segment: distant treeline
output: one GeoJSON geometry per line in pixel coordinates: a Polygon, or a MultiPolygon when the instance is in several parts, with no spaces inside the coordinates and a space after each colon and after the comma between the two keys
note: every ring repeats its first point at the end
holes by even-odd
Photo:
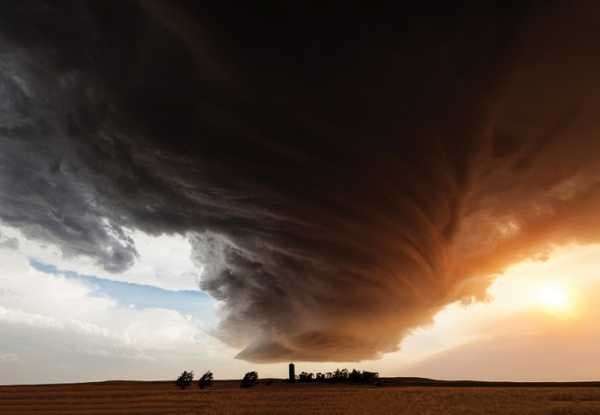
{"type": "Polygon", "coordinates": [[[366,384],[376,383],[378,379],[379,375],[377,372],[361,371],[354,369],[350,371],[347,369],[337,369],[333,372],[329,372],[323,373],[319,372],[315,374],[310,372],[302,372],[297,376],[297,381],[301,383],[343,383],[366,384]]]}
{"type": "MultiPolygon", "coordinates": [[[[350,371],[347,369],[337,369],[333,372],[319,373],[302,372],[293,380],[302,383],[340,383],[363,384],[377,384],[379,375],[377,372],[361,371],[354,369],[350,371]]],[[[180,389],[187,389],[192,385],[194,378],[193,371],[184,371],[177,379],[175,383],[180,389]]],[[[258,372],[252,371],[245,374],[239,385],[243,388],[249,388],[255,386],[259,383],[258,372]]],[[[211,371],[208,371],[198,379],[198,388],[204,389],[213,385],[213,375],[211,371]]],[[[272,381],[268,380],[266,385],[270,385],[272,381]]]]}

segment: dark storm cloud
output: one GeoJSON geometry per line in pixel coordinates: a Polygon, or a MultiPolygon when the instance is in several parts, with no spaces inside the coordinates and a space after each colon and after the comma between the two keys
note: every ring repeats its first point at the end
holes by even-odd
{"type": "Polygon", "coordinates": [[[28,236],[58,245],[65,255],[86,255],[113,273],[128,268],[138,255],[126,229],[139,229],[149,233],[187,233],[193,246],[193,259],[204,268],[202,288],[225,304],[218,336],[241,349],[240,358],[255,361],[312,360],[361,360],[395,350],[401,338],[450,302],[481,297],[492,277],[517,260],[542,254],[555,244],[599,241],[600,175],[598,125],[600,56],[595,6],[573,10],[545,6],[506,11],[481,9],[402,10],[304,9],[201,8],[194,2],[65,2],[19,1],[0,6],[0,220],[23,230],[28,236]]]}

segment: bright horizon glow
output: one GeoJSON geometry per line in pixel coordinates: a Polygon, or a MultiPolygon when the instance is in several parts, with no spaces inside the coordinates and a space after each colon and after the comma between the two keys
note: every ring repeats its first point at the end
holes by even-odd
{"type": "Polygon", "coordinates": [[[390,361],[396,358],[398,371],[403,375],[449,379],[464,378],[494,380],[549,381],[597,380],[600,376],[600,367],[596,363],[600,357],[596,345],[600,340],[600,331],[597,324],[600,314],[597,294],[600,290],[600,274],[599,270],[600,244],[579,245],[574,244],[555,248],[542,258],[532,258],[512,265],[496,278],[487,290],[488,297],[485,301],[468,303],[454,302],[436,314],[433,325],[415,330],[403,343],[402,352],[385,357],[390,361]]]}

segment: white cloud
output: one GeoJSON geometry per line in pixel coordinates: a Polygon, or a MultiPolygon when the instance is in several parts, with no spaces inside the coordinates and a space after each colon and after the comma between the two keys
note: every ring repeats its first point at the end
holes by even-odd
{"type": "Polygon", "coordinates": [[[154,308],[139,309],[119,304],[110,298],[95,295],[92,287],[79,280],[42,273],[30,267],[26,257],[16,251],[1,250],[0,261],[3,265],[0,275],[0,331],[2,338],[0,345],[0,383],[27,383],[105,379],[110,378],[167,378],[184,369],[208,367],[233,353],[205,332],[203,322],[192,316],[182,314],[174,310],[154,308]]]}
{"type": "Polygon", "coordinates": [[[119,273],[111,273],[96,264],[94,259],[81,256],[64,257],[61,251],[57,247],[44,244],[38,241],[28,240],[18,229],[0,225],[0,234],[23,254],[28,257],[54,266],[63,271],[72,271],[81,274],[92,275],[111,280],[152,286],[169,290],[199,290],[199,278],[202,271],[191,261],[191,247],[186,237],[178,234],[154,236],[137,231],[131,231],[129,236],[132,238],[139,255],[131,268],[119,273]]]}

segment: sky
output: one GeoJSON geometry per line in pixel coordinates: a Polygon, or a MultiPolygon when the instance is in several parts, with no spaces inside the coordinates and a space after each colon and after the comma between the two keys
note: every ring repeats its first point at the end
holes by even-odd
{"type": "Polygon", "coordinates": [[[0,325],[0,383],[169,378],[184,369],[213,370],[217,378],[232,378],[257,367],[262,376],[282,376],[289,361],[315,371],[344,366],[378,370],[383,375],[520,380],[569,380],[594,378],[595,264],[600,242],[599,84],[598,7],[591,1],[572,6],[523,2],[509,9],[491,5],[384,7],[318,7],[283,4],[262,9],[180,1],[67,1],[26,0],[0,5],[0,325]]]}
{"type": "MultiPolygon", "coordinates": [[[[169,379],[180,371],[191,369],[198,373],[211,369],[220,378],[235,378],[254,368],[264,377],[285,377],[287,364],[253,364],[234,359],[237,352],[213,336],[219,317],[219,303],[197,287],[197,273],[189,257],[189,242],[182,236],[152,237],[138,233],[133,236],[140,251],[136,271],[119,274],[108,274],[82,260],[64,259],[50,248],[27,240],[15,229],[2,227],[2,247],[0,251],[3,267],[0,295],[0,326],[4,339],[0,348],[1,384],[89,381],[107,379],[169,379]],[[170,255],[158,255],[151,248],[158,245],[170,255]],[[165,268],[179,270],[179,274],[164,273],[165,268]]],[[[381,359],[358,362],[295,362],[300,370],[328,372],[339,367],[355,367],[365,370],[376,370],[387,376],[419,376],[446,379],[529,380],[591,380],[599,378],[600,367],[588,363],[598,360],[597,292],[600,288],[598,268],[600,245],[571,245],[556,249],[546,257],[527,260],[512,266],[491,284],[484,301],[452,303],[436,314],[431,323],[416,329],[401,342],[399,351],[387,354],[381,359]]]]}

